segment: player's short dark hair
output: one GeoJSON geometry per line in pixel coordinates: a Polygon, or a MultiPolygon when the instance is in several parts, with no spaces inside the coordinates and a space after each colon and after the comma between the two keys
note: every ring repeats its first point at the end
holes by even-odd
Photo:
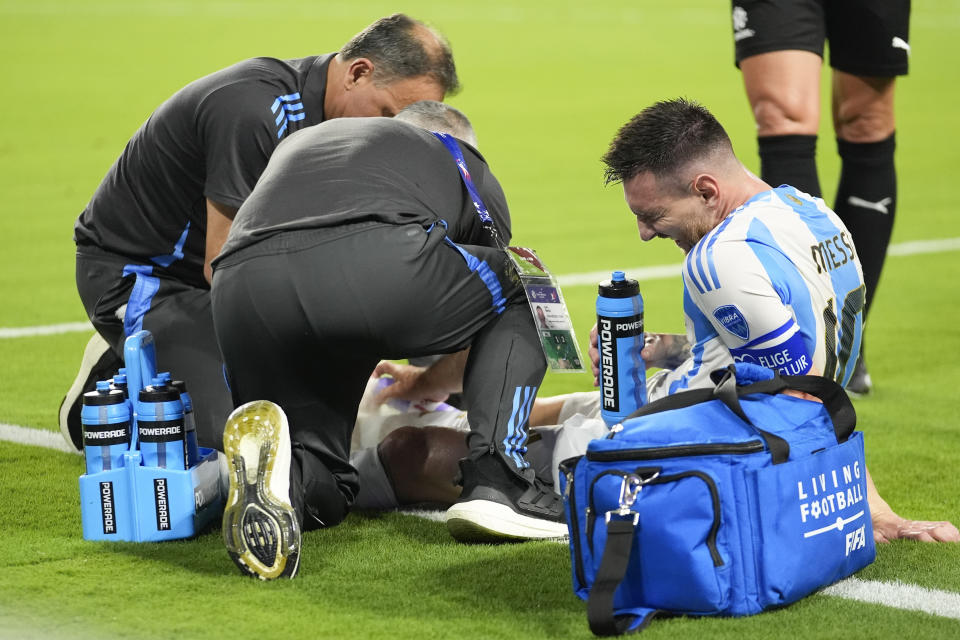
{"type": "Polygon", "coordinates": [[[603,158],[606,184],[627,181],[641,173],[650,172],[658,178],[671,174],[691,160],[707,155],[721,148],[733,150],[729,137],[715,117],[704,107],[695,102],[682,98],[657,102],[632,118],[618,132],[603,158]]]}
{"type": "Polygon", "coordinates": [[[436,81],[447,95],[455,93],[460,87],[450,46],[443,36],[423,23],[400,12],[375,21],[347,42],[339,53],[346,61],[362,57],[372,60],[375,66],[374,79],[378,84],[388,84],[396,80],[427,75],[436,81]],[[436,40],[436,45],[423,39],[422,33],[430,33],[436,40]]]}

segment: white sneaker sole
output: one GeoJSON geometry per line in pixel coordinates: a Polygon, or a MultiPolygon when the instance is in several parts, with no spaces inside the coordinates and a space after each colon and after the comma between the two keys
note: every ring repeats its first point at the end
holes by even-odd
{"type": "Polygon", "coordinates": [[[78,449],[75,445],[69,429],[68,418],[72,406],[77,402],[92,371],[102,357],[110,348],[109,344],[101,337],[99,333],[95,332],[86,345],[80,367],[77,375],[66,395],[60,405],[58,418],[61,433],[69,448],[77,453],[82,453],[82,449],[78,449]]]}
{"type": "Polygon", "coordinates": [[[453,504],[445,513],[444,520],[450,533],[455,539],[465,542],[498,542],[555,539],[565,538],[568,534],[567,524],[520,514],[503,504],[488,500],[472,500],[466,502],[453,504]]]}
{"type": "Polygon", "coordinates": [[[282,577],[293,578],[298,571],[301,541],[300,526],[290,502],[289,491],[290,445],[287,418],[279,406],[269,401],[254,401],[235,409],[227,420],[224,431],[224,453],[229,468],[230,486],[223,518],[222,533],[227,550],[236,565],[245,573],[264,581],[282,577]]]}

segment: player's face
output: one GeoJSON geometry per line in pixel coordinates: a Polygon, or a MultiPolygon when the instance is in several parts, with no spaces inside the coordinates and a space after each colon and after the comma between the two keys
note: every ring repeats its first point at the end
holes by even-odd
{"type": "Polygon", "coordinates": [[[705,235],[716,225],[711,210],[707,208],[702,197],[690,191],[657,179],[648,171],[625,181],[623,185],[626,202],[636,217],[638,229],[642,240],[647,241],[657,237],[672,239],[686,254],[705,235]]]}
{"type": "Polygon", "coordinates": [[[438,82],[427,76],[399,79],[379,86],[368,77],[349,91],[343,115],[349,117],[373,117],[378,116],[391,117],[410,104],[422,100],[443,101],[444,93],[438,82]]]}

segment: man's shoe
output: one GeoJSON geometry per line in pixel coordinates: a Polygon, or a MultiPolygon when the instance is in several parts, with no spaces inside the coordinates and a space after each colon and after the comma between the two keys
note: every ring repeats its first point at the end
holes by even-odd
{"type": "Polygon", "coordinates": [[[846,387],[847,392],[851,395],[858,397],[868,395],[872,389],[872,380],[866,368],[862,352],[856,363],[855,368],[846,387]]]}
{"type": "Polygon", "coordinates": [[[68,446],[81,453],[83,446],[81,415],[83,394],[95,389],[97,381],[110,379],[123,364],[100,334],[95,332],[86,345],[80,368],[72,385],[61,402],[59,409],[59,422],[60,430],[68,446]]]}
{"type": "Polygon", "coordinates": [[[283,577],[293,578],[298,571],[301,541],[301,528],[290,498],[290,478],[291,452],[288,421],[283,411],[277,404],[267,401],[253,401],[235,409],[227,420],[224,431],[224,451],[230,474],[230,487],[223,517],[222,533],[228,553],[238,567],[246,574],[265,580],[283,577]]]}
{"type": "Polygon", "coordinates": [[[562,498],[535,477],[532,469],[525,470],[522,478],[510,470],[496,455],[486,455],[477,460],[467,458],[460,461],[463,486],[461,498],[445,513],[445,521],[452,536],[461,542],[501,542],[561,538],[567,535],[562,498]]]}

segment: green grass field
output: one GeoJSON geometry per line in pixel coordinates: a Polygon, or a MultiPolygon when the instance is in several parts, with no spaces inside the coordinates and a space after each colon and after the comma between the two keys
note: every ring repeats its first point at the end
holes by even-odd
{"type": "MultiPolygon", "coordinates": [[[[401,9],[444,30],[453,45],[464,90],[450,101],[469,115],[512,207],[516,243],[532,246],[557,274],[678,263],[681,257],[671,242],[640,243],[618,187],[603,188],[600,158],[614,132],[626,119],[655,100],[682,95],[699,100],[719,116],[747,167],[758,170],[754,127],[733,57],[728,3],[704,0],[595,2],[355,3],[114,0],[0,1],[0,238],[0,328],[27,327],[85,320],[73,279],[72,223],[130,135],[160,102],[189,81],[241,59],[258,55],[295,57],[332,51],[375,18],[401,9]]],[[[189,541],[159,544],[92,543],[82,540],[77,483],[82,458],[50,450],[0,441],[0,637],[21,638],[473,638],[588,638],[584,604],[571,594],[567,547],[553,543],[477,547],[454,544],[441,524],[402,514],[351,515],[341,527],[305,535],[300,576],[295,581],[264,584],[242,578],[228,559],[216,530],[189,541]]],[[[882,494],[903,515],[960,522],[958,387],[960,271],[956,251],[890,257],[869,324],[869,362],[877,391],[856,404],[873,476],[882,494]]],[[[897,83],[899,204],[894,243],[960,237],[954,182],[960,163],[960,123],[954,106],[960,99],[960,4],[955,0],[916,0],[913,11],[911,75],[897,83]]],[[[817,594],[784,610],[744,619],[679,619],[653,623],[646,637],[801,638],[960,638],[960,620],[817,594]]],[[[0,422],[56,431],[56,407],[72,379],[89,331],[48,336],[0,338],[0,422]]],[[[960,545],[936,546],[899,542],[879,548],[877,561],[858,577],[960,593],[960,545]]],[[[642,282],[649,329],[681,331],[680,278],[642,282]]],[[[595,288],[581,285],[564,289],[583,342],[591,323],[595,288]]],[[[835,190],[838,169],[832,131],[825,120],[819,146],[820,176],[826,195],[835,190]]],[[[549,375],[544,384],[545,394],[587,389],[587,375],[549,375]]]]}

